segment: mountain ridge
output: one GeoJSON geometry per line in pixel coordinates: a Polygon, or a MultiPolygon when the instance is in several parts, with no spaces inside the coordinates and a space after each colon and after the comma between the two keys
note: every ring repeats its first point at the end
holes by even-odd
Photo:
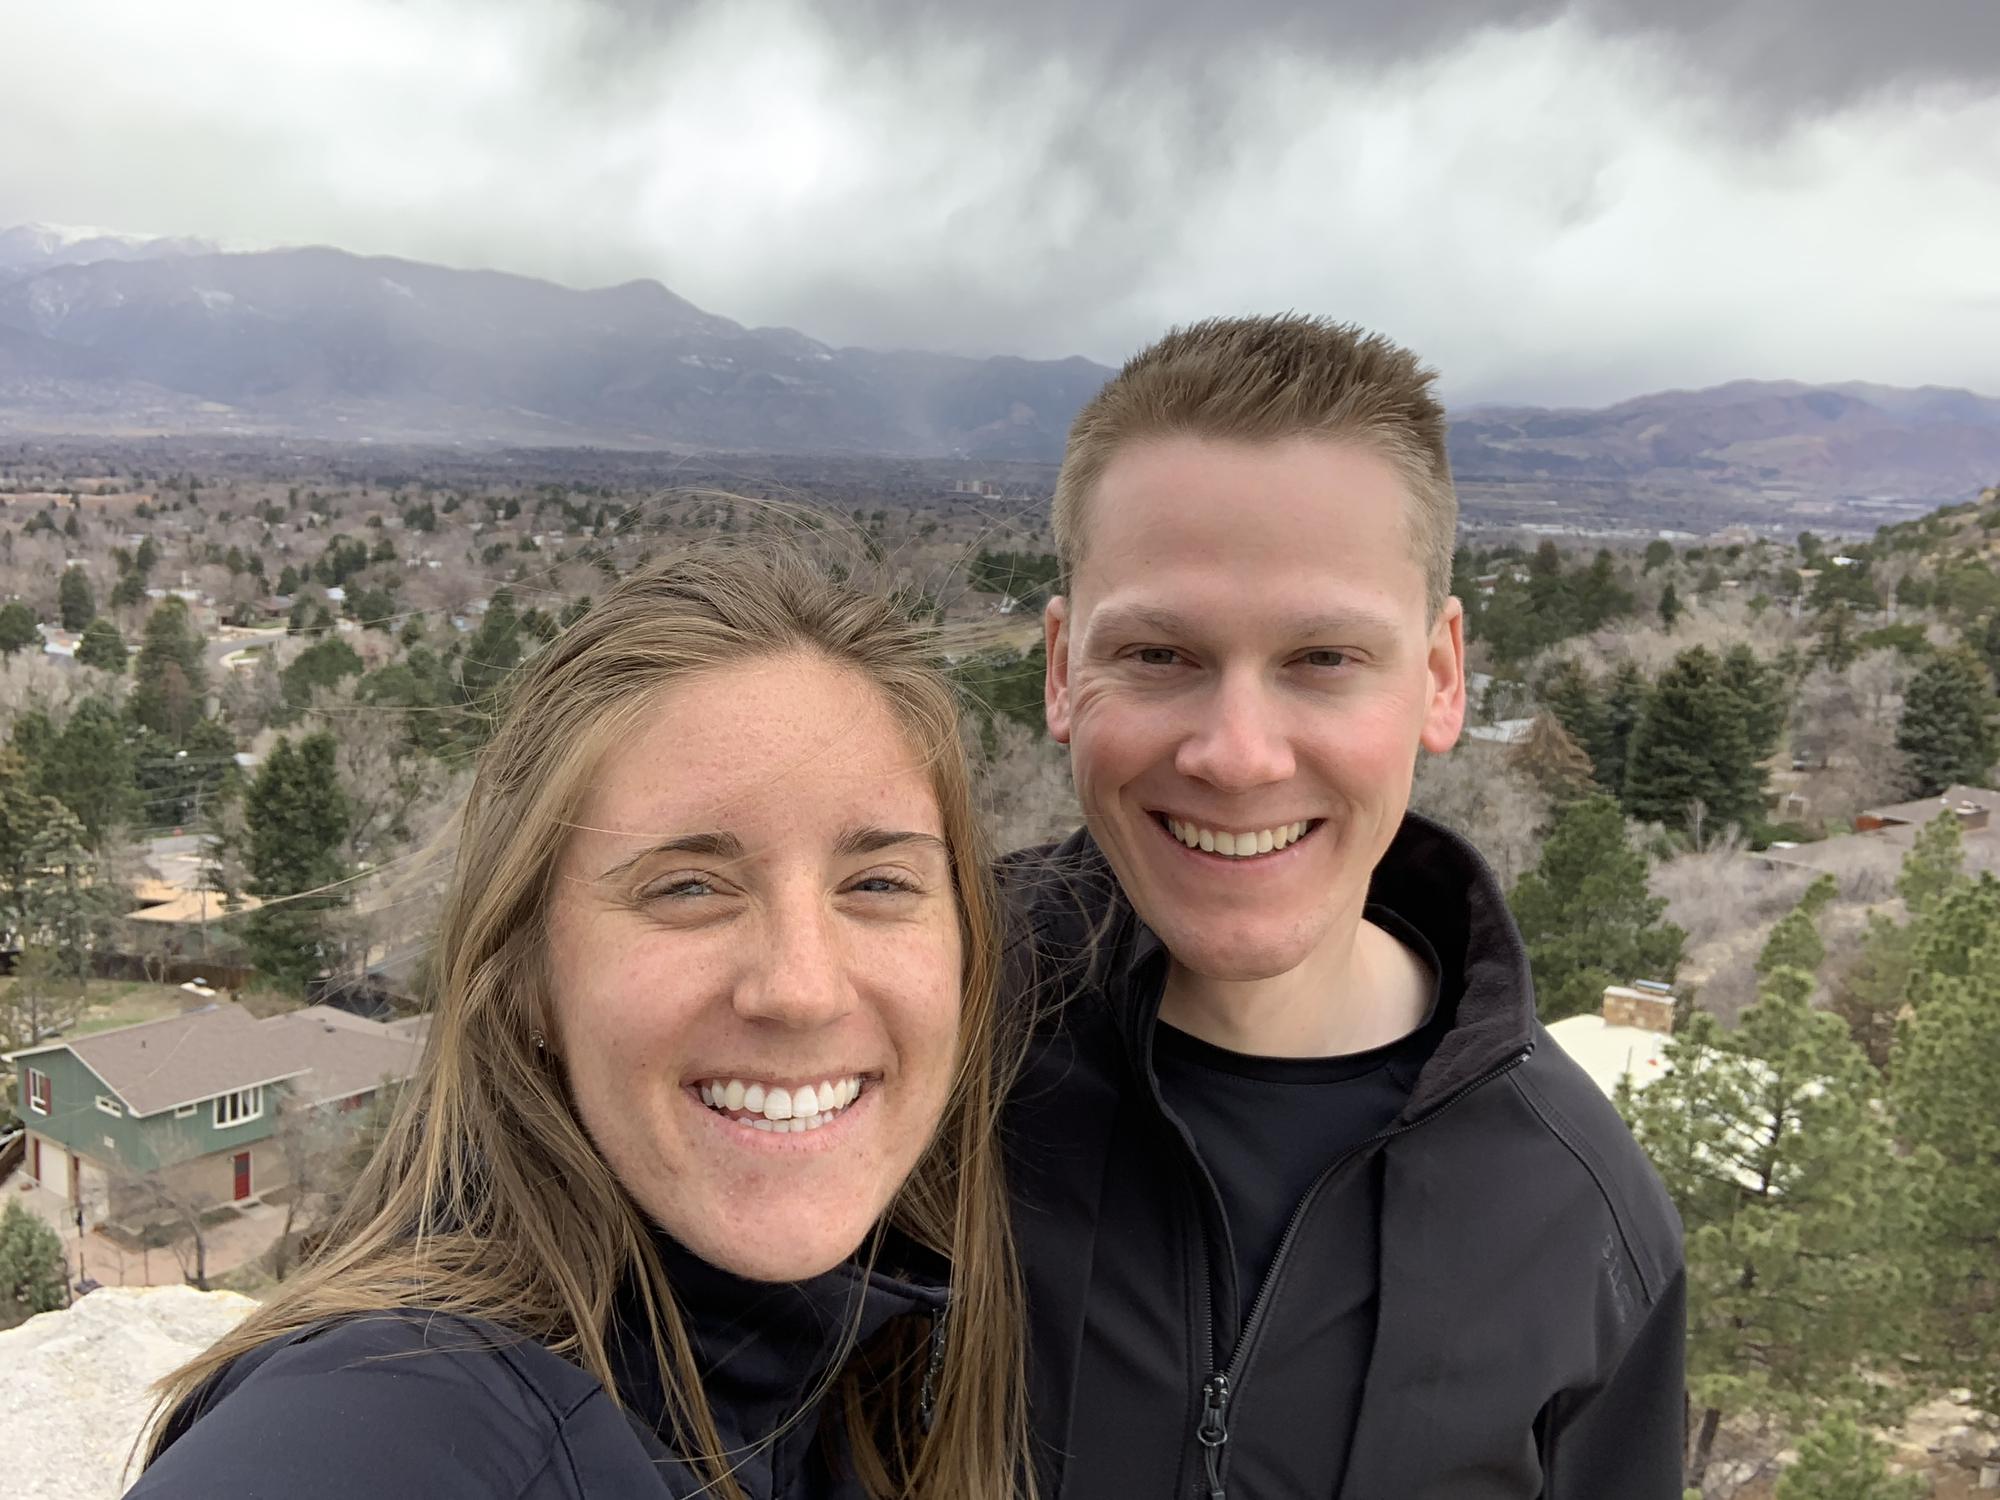
{"type": "MultiPolygon", "coordinates": [[[[323,246],[227,251],[211,240],[137,237],[40,225],[0,229],[0,432],[40,436],[222,435],[482,445],[548,444],[691,451],[854,454],[1054,462],[1076,411],[1113,371],[1088,360],[971,356],[828,345],[794,328],[748,326],[704,309],[652,278],[582,289],[499,269],[462,269],[323,246]]],[[[1647,393],[1594,408],[1485,403],[1453,414],[1450,455],[1461,482],[1501,487],[1597,485],[1669,493],[1682,488],[1939,501],[1974,493],[2000,471],[2000,400],[1949,387],[1738,379],[1718,386],[1647,393]]]]}

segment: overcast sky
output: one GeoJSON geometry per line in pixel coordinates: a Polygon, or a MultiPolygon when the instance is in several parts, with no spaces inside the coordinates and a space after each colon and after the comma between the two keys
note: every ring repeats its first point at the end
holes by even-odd
{"type": "Polygon", "coordinates": [[[707,309],[752,324],[789,324],[830,342],[1118,360],[1173,322],[1233,311],[1302,309],[1355,319],[1410,342],[1443,369],[1452,399],[1601,403],[1646,390],[1747,376],[1963,385],[2000,395],[2000,2],[1991,0],[1412,0],[1088,0],[316,0],[301,6],[258,0],[0,0],[0,225],[35,220],[212,236],[249,244],[314,242],[593,284],[654,276],[707,309]]]}

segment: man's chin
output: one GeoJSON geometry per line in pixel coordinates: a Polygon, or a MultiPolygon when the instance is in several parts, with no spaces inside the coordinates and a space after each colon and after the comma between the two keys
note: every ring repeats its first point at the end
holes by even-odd
{"type": "Polygon", "coordinates": [[[1316,945],[1295,930],[1282,934],[1244,929],[1217,931],[1212,927],[1173,923],[1153,928],[1179,967],[1200,978],[1220,983],[1248,983],[1272,979],[1291,973],[1307,960],[1316,945]]]}

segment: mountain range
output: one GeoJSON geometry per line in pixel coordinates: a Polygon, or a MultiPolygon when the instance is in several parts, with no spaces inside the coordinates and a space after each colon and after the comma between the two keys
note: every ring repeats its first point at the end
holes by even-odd
{"type": "MultiPolygon", "coordinates": [[[[121,436],[187,434],[491,446],[587,446],[684,452],[852,453],[1052,462],[1076,411],[1111,372],[1085,359],[984,358],[829,346],[793,329],[749,327],[697,307],[651,279],[585,291],[499,271],[459,269],[322,247],[228,252],[209,240],[142,238],[33,225],[0,231],[0,434],[121,436]]],[[[1756,492],[1929,501],[1963,498],[2000,475],[2000,401],[1953,389],[1741,381],[1704,390],[1658,393],[1595,409],[1485,406],[1455,414],[1450,442],[1455,472],[1466,485],[1756,492]]]]}

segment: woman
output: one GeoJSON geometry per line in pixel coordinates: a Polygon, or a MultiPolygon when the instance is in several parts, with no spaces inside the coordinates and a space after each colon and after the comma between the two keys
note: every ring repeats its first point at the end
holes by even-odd
{"type": "Polygon", "coordinates": [[[470,793],[434,959],[436,999],[430,1048],[385,1141],[319,1259],[209,1352],[169,1378],[138,1500],[248,1495],[604,1500],[646,1496],[997,1496],[1012,1493],[1023,1441],[1017,1280],[1006,1231],[994,1118],[1014,1057],[996,1029],[994,910],[949,686],[930,664],[924,635],[883,601],[832,585],[802,561],[709,550],[628,578],[524,667],[470,793]]]}

